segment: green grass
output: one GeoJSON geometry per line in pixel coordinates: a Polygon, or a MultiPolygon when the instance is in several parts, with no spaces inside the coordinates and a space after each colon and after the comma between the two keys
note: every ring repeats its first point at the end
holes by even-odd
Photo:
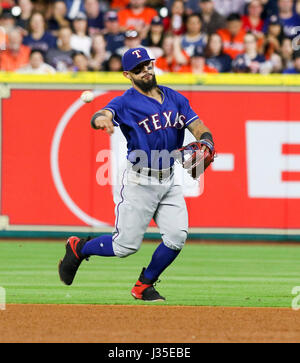
{"type": "MultiPolygon", "coordinates": [[[[300,286],[300,246],[269,245],[235,245],[187,244],[175,262],[161,276],[161,282],[157,287],[159,292],[168,299],[164,304],[173,305],[246,306],[289,307],[294,297],[291,293],[293,286],[300,286]]],[[[140,305],[146,303],[132,299],[130,293],[131,287],[135,282],[143,266],[147,265],[157,244],[144,243],[138,253],[125,259],[92,257],[89,262],[83,262],[72,286],[65,286],[60,282],[57,272],[57,263],[64,253],[64,244],[60,242],[6,242],[0,242],[0,286],[6,289],[7,303],[94,304],[121,304],[140,305]]]]}

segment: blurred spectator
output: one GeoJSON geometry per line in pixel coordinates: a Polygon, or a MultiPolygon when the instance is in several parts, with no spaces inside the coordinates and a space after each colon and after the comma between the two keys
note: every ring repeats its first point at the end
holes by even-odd
{"type": "Polygon", "coordinates": [[[0,70],[5,71],[14,71],[28,63],[31,49],[27,46],[22,44],[23,38],[21,30],[17,28],[13,28],[8,34],[8,42],[6,50],[0,52],[0,70]]]}
{"type": "Polygon", "coordinates": [[[234,59],[232,64],[234,72],[243,73],[270,73],[272,69],[271,67],[271,63],[266,61],[265,56],[258,54],[257,47],[257,40],[254,34],[248,32],[244,39],[245,49],[244,53],[239,55],[234,59]]]}
{"type": "Polygon", "coordinates": [[[157,10],[157,11],[163,7],[165,7],[165,2],[167,1],[163,0],[147,0],[147,6],[151,7],[157,10]]]}
{"type": "Polygon", "coordinates": [[[103,35],[101,34],[96,34],[92,37],[92,41],[91,56],[89,60],[89,66],[91,69],[96,71],[103,70],[104,65],[105,61],[107,61],[111,54],[111,53],[106,50],[106,42],[103,35]]]}
{"type": "Polygon", "coordinates": [[[300,15],[300,0],[296,0],[295,10],[298,15],[300,15]]]}
{"type": "Polygon", "coordinates": [[[32,49],[38,49],[46,53],[48,49],[56,47],[56,38],[50,33],[46,29],[46,22],[45,18],[42,13],[34,12],[30,18],[29,23],[29,34],[24,37],[23,44],[28,46],[32,49]]]}
{"type": "Polygon", "coordinates": [[[71,46],[74,50],[83,52],[88,58],[90,55],[92,40],[87,34],[87,18],[85,14],[80,12],[75,17],[72,22],[73,32],[72,36],[71,37],[71,46]]]}
{"type": "Polygon", "coordinates": [[[278,13],[278,11],[277,0],[261,0],[262,3],[264,7],[264,17],[265,19],[273,15],[277,15],[278,13]]]}
{"type": "Polygon", "coordinates": [[[215,8],[219,14],[220,14],[227,18],[230,14],[235,13],[239,13],[237,14],[243,15],[245,10],[246,0],[213,0],[214,2],[215,8]]]}
{"type": "Polygon", "coordinates": [[[11,7],[15,5],[15,1],[13,0],[1,0],[0,3],[0,10],[2,6],[3,9],[8,9],[13,8],[11,7]]]}
{"type": "Polygon", "coordinates": [[[16,21],[10,10],[4,10],[0,16],[0,25],[2,29],[6,34],[14,28],[15,28],[16,24],[16,21]]]}
{"type": "Polygon", "coordinates": [[[34,7],[33,11],[36,12],[42,13],[45,17],[47,19],[49,19],[51,15],[51,2],[53,1],[45,0],[33,0],[34,7]]]}
{"type": "Polygon", "coordinates": [[[0,20],[0,51],[1,51],[6,49],[7,39],[7,33],[4,29],[4,28],[1,27],[1,18],[0,20]]]}
{"type": "Polygon", "coordinates": [[[300,16],[295,12],[294,7],[294,1],[292,0],[278,0],[278,15],[283,25],[284,35],[292,39],[294,35],[293,31],[293,27],[300,26],[300,16]]]}
{"type": "Polygon", "coordinates": [[[115,11],[110,11],[105,14],[104,18],[105,24],[105,33],[104,37],[106,42],[106,50],[113,54],[118,50],[116,49],[122,48],[124,45],[125,37],[125,33],[121,32],[118,20],[118,15],[115,11]]]}
{"type": "Polygon", "coordinates": [[[88,34],[91,36],[96,33],[99,33],[104,27],[104,15],[102,11],[101,12],[100,4],[98,0],[84,0],[84,5],[88,23],[88,34]]]}
{"type": "Polygon", "coordinates": [[[71,42],[72,30],[68,27],[63,27],[58,31],[57,48],[53,48],[48,50],[46,54],[46,62],[55,68],[59,72],[65,72],[71,69],[72,63],[73,65],[72,55],[74,51],[71,46],[71,42]]]}
{"type": "Polygon", "coordinates": [[[181,48],[180,43],[180,38],[176,36],[170,35],[172,34],[168,34],[164,37],[163,44],[163,55],[156,60],[155,65],[158,69],[164,72],[175,72],[179,71],[184,66],[188,65],[190,58],[186,52],[181,48]]]}
{"type": "Polygon", "coordinates": [[[183,0],[174,0],[170,10],[170,15],[167,17],[163,19],[163,21],[164,27],[166,32],[172,33],[175,35],[183,35],[186,29],[185,24],[185,11],[184,4],[183,0]]]}
{"type": "MultiPolygon", "coordinates": [[[[293,0],[278,0],[278,16],[281,23],[283,27],[284,34],[286,37],[293,38],[295,35],[293,31],[293,27],[300,26],[300,17],[294,10],[294,4],[293,0]]],[[[267,19],[266,21],[265,30],[269,23],[270,19],[267,19]]]]}
{"type": "Polygon", "coordinates": [[[22,67],[17,70],[18,73],[35,74],[53,74],[56,72],[55,69],[44,61],[44,53],[39,50],[32,50],[30,56],[29,63],[26,65],[22,67]]]}
{"type": "Polygon", "coordinates": [[[119,10],[121,10],[125,8],[129,5],[129,0],[111,0],[110,4],[110,8],[116,11],[119,10]]]}
{"type": "Polygon", "coordinates": [[[122,65],[122,58],[120,55],[116,54],[112,54],[108,61],[106,63],[104,69],[105,71],[114,72],[120,72],[123,70],[122,65]]]}
{"type": "Polygon", "coordinates": [[[63,0],[66,2],[67,8],[67,18],[73,20],[79,12],[85,12],[84,5],[84,0],[63,0]]]}
{"type": "Polygon", "coordinates": [[[18,3],[19,8],[20,6],[21,12],[21,13],[17,20],[16,25],[24,29],[24,35],[27,35],[28,30],[29,26],[29,20],[32,14],[34,8],[33,4],[31,0],[19,0],[18,3]]]}
{"type": "Polygon", "coordinates": [[[188,16],[186,24],[187,30],[185,34],[181,36],[181,46],[184,51],[190,56],[194,53],[196,46],[198,49],[201,48],[204,50],[207,42],[207,35],[203,33],[202,34],[201,28],[202,30],[202,23],[201,18],[199,14],[192,14],[188,16]]]}
{"type": "Polygon", "coordinates": [[[284,69],[283,73],[286,74],[299,74],[300,72],[300,51],[296,51],[293,55],[293,67],[291,68],[284,69]]]}
{"type": "Polygon", "coordinates": [[[67,18],[67,8],[66,4],[64,0],[55,0],[52,6],[52,15],[50,19],[48,21],[48,29],[53,35],[57,36],[58,32],[58,30],[62,27],[69,26],[70,24],[69,20],[67,18]]]}
{"type": "Polygon", "coordinates": [[[223,52],[223,47],[222,40],[219,34],[215,33],[210,35],[208,41],[207,46],[205,50],[206,62],[209,67],[214,69],[221,73],[223,73],[230,72],[232,67],[232,61],[231,57],[223,52]]]}
{"type": "Polygon", "coordinates": [[[210,34],[214,33],[219,29],[224,28],[225,26],[226,21],[224,17],[219,14],[215,9],[214,4],[212,0],[200,0],[199,5],[201,10],[202,24],[202,29],[204,33],[210,34]]]}
{"type": "Polygon", "coordinates": [[[158,15],[156,10],[152,8],[146,6],[146,0],[130,0],[130,4],[129,8],[124,9],[119,12],[119,19],[120,25],[122,30],[133,28],[138,31],[142,39],[146,37],[148,31],[153,17],[158,15]]]}
{"type": "Polygon", "coordinates": [[[264,20],[262,19],[263,7],[261,1],[262,0],[251,0],[251,1],[248,6],[248,14],[242,17],[243,27],[244,28],[246,32],[252,32],[256,34],[256,36],[263,33],[264,24],[264,20]]]}
{"type": "MultiPolygon", "coordinates": [[[[194,13],[200,13],[200,8],[199,3],[200,5],[201,0],[184,0],[185,15],[187,16],[194,13]]],[[[170,7],[170,6],[168,3],[172,1],[170,0],[166,0],[167,6],[170,7]]]]}
{"type": "Polygon", "coordinates": [[[122,56],[128,49],[133,48],[140,47],[141,45],[141,38],[136,30],[128,30],[125,34],[124,46],[116,50],[116,53],[122,56]]]}
{"type": "Polygon", "coordinates": [[[85,72],[92,71],[92,70],[89,66],[88,62],[88,58],[84,53],[80,51],[75,51],[77,52],[74,52],[72,57],[73,59],[73,66],[72,70],[75,72],[85,72]]]}
{"type": "Polygon", "coordinates": [[[283,67],[284,69],[288,69],[293,68],[293,50],[292,43],[291,39],[287,38],[284,38],[282,42],[281,47],[280,53],[282,58],[283,63],[283,67]]]}
{"type": "Polygon", "coordinates": [[[218,73],[218,72],[215,68],[211,68],[210,66],[206,64],[206,61],[204,53],[202,47],[198,48],[199,47],[196,47],[193,54],[190,59],[190,64],[186,66],[181,67],[180,72],[193,73],[193,74],[214,73],[218,73]]]}
{"type": "Polygon", "coordinates": [[[234,13],[229,15],[226,22],[226,29],[220,29],[217,33],[221,36],[223,44],[224,53],[229,54],[233,60],[237,55],[242,53],[244,49],[244,39],[246,32],[242,27],[242,23],[241,18],[239,14],[234,13]]]}
{"type": "Polygon", "coordinates": [[[164,35],[164,28],[162,19],[158,16],[157,16],[152,19],[150,29],[146,38],[142,41],[142,45],[143,45],[150,49],[155,59],[163,55],[162,46],[164,35]]]}
{"type": "Polygon", "coordinates": [[[272,73],[282,73],[283,69],[283,62],[281,56],[277,53],[273,53],[270,58],[269,61],[271,63],[272,69],[272,73]]]}
{"type": "Polygon", "coordinates": [[[272,15],[269,20],[269,24],[265,35],[264,44],[263,48],[264,48],[263,52],[266,58],[267,59],[271,58],[272,55],[276,52],[280,52],[281,43],[283,39],[284,35],[283,32],[283,28],[279,19],[277,15],[272,15]]]}

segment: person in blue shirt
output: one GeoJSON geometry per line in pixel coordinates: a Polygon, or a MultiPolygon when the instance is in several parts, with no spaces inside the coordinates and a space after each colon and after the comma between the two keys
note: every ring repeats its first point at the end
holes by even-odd
{"type": "Polygon", "coordinates": [[[90,36],[96,33],[98,33],[104,29],[104,15],[101,9],[100,8],[100,4],[98,0],[85,0],[84,2],[84,6],[87,17],[88,25],[88,32],[90,36]]]}
{"type": "Polygon", "coordinates": [[[120,30],[120,26],[118,20],[118,14],[113,11],[109,11],[105,14],[104,18],[105,26],[105,32],[104,36],[106,43],[106,50],[110,52],[112,54],[116,53],[118,49],[124,47],[125,37],[125,33],[120,30]]]}
{"type": "Polygon", "coordinates": [[[181,36],[181,46],[184,51],[191,57],[197,47],[198,50],[201,47],[203,51],[207,43],[207,34],[202,32],[202,22],[200,14],[192,14],[187,17],[186,24],[187,31],[181,36]]]}
{"type": "Polygon", "coordinates": [[[63,27],[70,26],[70,22],[67,18],[67,8],[66,4],[64,0],[55,0],[52,6],[52,15],[50,18],[47,22],[47,30],[53,34],[53,35],[57,36],[58,34],[59,29],[63,27]]]}
{"type": "Polygon", "coordinates": [[[264,56],[258,53],[257,48],[257,40],[254,34],[249,33],[244,37],[245,52],[239,55],[233,60],[232,65],[233,71],[237,73],[269,73],[273,70],[270,62],[267,62],[264,56]]]}
{"type": "MultiPolygon", "coordinates": [[[[278,17],[280,22],[283,27],[284,34],[285,36],[290,38],[291,39],[295,36],[294,29],[295,27],[300,26],[300,17],[295,11],[294,5],[294,1],[292,0],[278,0],[277,4],[278,6],[278,17]]],[[[270,18],[268,18],[265,23],[264,29],[264,33],[268,29],[270,18]]]]}
{"type": "Polygon", "coordinates": [[[188,129],[200,143],[203,151],[213,152],[213,139],[210,131],[202,122],[190,106],[188,99],[178,92],[157,84],[154,69],[154,59],[150,57],[145,48],[130,48],[122,57],[123,75],[131,82],[132,86],[120,96],[114,98],[92,117],[91,124],[96,130],[105,130],[112,135],[114,128],[119,126],[127,141],[127,168],[123,173],[120,189],[115,192],[114,197],[116,204],[116,220],[114,232],[89,240],[70,237],[66,245],[66,254],[59,264],[60,279],[67,285],[71,284],[80,265],[84,259],[94,255],[110,257],[126,257],[138,251],[141,245],[144,234],[153,217],[161,233],[162,241],[155,250],[148,267],[143,269],[138,280],[130,292],[135,299],[151,301],[162,301],[166,299],[160,295],[153,285],[161,274],[176,258],[184,246],[188,231],[188,214],[181,186],[174,180],[174,158],[170,157],[172,153],[183,145],[185,130],[188,129]],[[162,164],[157,156],[162,155],[162,164]]]}
{"type": "Polygon", "coordinates": [[[74,19],[79,12],[85,12],[84,4],[84,0],[64,0],[67,6],[67,15],[68,19],[74,19]]]}
{"type": "Polygon", "coordinates": [[[46,22],[45,18],[42,13],[36,12],[32,14],[32,15],[29,21],[29,34],[23,38],[23,44],[28,46],[32,49],[39,50],[45,53],[52,48],[56,48],[57,44],[56,45],[57,39],[53,35],[46,30],[46,22]]]}
{"type": "Polygon", "coordinates": [[[283,70],[283,73],[286,74],[299,74],[300,72],[300,50],[296,51],[295,51],[293,55],[293,59],[294,67],[292,68],[288,68],[283,70]]]}
{"type": "Polygon", "coordinates": [[[218,72],[223,73],[227,73],[231,71],[232,67],[232,61],[231,57],[223,52],[223,46],[222,39],[220,35],[216,33],[209,35],[207,46],[205,50],[206,64],[210,67],[216,69],[218,72]]]}

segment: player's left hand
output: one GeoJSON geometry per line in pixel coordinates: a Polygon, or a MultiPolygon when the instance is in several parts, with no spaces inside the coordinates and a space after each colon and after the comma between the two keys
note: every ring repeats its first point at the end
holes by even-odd
{"type": "Polygon", "coordinates": [[[182,165],[194,179],[198,179],[199,177],[207,168],[214,160],[215,154],[215,150],[212,141],[205,139],[201,139],[203,140],[196,141],[189,144],[178,150],[177,155],[177,159],[182,165]]]}

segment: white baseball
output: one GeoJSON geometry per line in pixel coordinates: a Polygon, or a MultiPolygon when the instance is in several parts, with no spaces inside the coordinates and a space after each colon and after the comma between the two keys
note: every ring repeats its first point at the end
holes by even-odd
{"type": "Polygon", "coordinates": [[[89,102],[93,101],[94,97],[94,94],[90,91],[84,91],[81,95],[81,100],[86,103],[90,103],[89,102]]]}

